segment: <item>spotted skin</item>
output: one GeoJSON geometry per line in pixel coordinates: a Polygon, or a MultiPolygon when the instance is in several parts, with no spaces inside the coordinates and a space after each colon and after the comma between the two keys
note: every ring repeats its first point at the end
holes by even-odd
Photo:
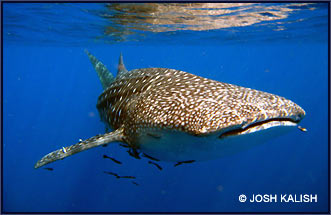
{"type": "MultiPolygon", "coordinates": [[[[123,63],[122,56],[120,57],[117,76],[115,80],[102,63],[86,51],[99,76],[105,90],[98,98],[97,105],[102,121],[115,131],[97,136],[68,147],[50,153],[37,162],[35,169],[42,166],[84,150],[116,141],[124,143],[129,149],[130,155],[139,158],[139,149],[149,142],[155,142],[159,144],[168,144],[168,140],[164,140],[170,132],[170,137],[176,142],[176,135],[185,135],[191,137],[207,137],[216,133],[221,136],[236,131],[235,135],[250,133],[266,129],[273,126],[286,125],[279,120],[286,120],[298,123],[305,115],[305,111],[295,103],[282,97],[269,93],[212,80],[174,69],[162,68],[146,68],[127,71],[123,63]],[[276,121],[268,124],[262,122],[274,120],[276,121]],[[251,129],[250,126],[261,123],[251,129]],[[237,132],[238,128],[244,131],[237,132]]],[[[181,139],[189,143],[190,140],[181,139]]],[[[172,150],[171,147],[165,150],[172,150]]]]}
{"type": "Polygon", "coordinates": [[[135,143],[136,137],[156,128],[176,130],[198,136],[201,135],[207,135],[213,132],[224,130],[234,127],[244,127],[252,123],[273,118],[288,118],[298,122],[305,114],[304,110],[296,104],[291,101],[279,96],[264,92],[212,80],[181,71],[172,69],[160,68],[149,68],[145,69],[136,69],[117,77],[114,83],[101,94],[98,100],[97,107],[104,122],[109,124],[115,129],[120,127],[124,127],[124,134],[128,142],[138,144],[144,143],[135,143]]]}

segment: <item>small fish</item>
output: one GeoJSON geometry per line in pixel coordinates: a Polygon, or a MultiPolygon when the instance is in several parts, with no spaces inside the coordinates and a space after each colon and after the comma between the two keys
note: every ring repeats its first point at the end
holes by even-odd
{"type": "Polygon", "coordinates": [[[182,161],[178,162],[174,165],[175,167],[182,164],[187,163],[192,163],[196,161],[194,160],[190,160],[186,161],[182,161]]]}
{"type": "Polygon", "coordinates": [[[55,169],[48,167],[43,168],[50,171],[53,171],[55,169]]]}
{"type": "Polygon", "coordinates": [[[118,180],[120,177],[118,174],[112,172],[104,171],[104,173],[115,176],[118,180]]]}
{"type": "Polygon", "coordinates": [[[133,181],[131,182],[137,186],[139,186],[139,184],[137,182],[133,181]]]}
{"type": "Polygon", "coordinates": [[[136,179],[136,177],[132,176],[121,176],[115,173],[107,171],[104,171],[104,173],[115,176],[117,179],[124,178],[132,179],[136,179]]]}
{"type": "Polygon", "coordinates": [[[143,152],[143,156],[152,160],[157,161],[161,161],[148,155],[144,153],[143,152]]]}
{"type": "Polygon", "coordinates": [[[106,155],[103,155],[103,158],[112,160],[113,161],[118,164],[122,164],[123,163],[113,158],[106,155]]]}
{"type": "Polygon", "coordinates": [[[127,151],[129,154],[129,155],[137,159],[141,159],[139,155],[139,154],[136,149],[131,148],[127,151]]]}
{"type": "Polygon", "coordinates": [[[307,132],[307,129],[300,126],[298,126],[298,129],[304,132],[307,132]]]}
{"type": "Polygon", "coordinates": [[[150,161],[148,161],[149,164],[153,164],[154,165],[160,170],[164,169],[161,167],[161,166],[154,162],[150,161]]]}
{"type": "Polygon", "coordinates": [[[136,179],[136,177],[132,176],[118,176],[121,178],[136,179]]]}

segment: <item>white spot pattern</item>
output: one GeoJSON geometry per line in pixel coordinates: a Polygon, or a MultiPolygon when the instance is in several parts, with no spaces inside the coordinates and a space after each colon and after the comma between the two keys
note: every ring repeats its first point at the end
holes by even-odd
{"type": "Polygon", "coordinates": [[[115,129],[120,127],[124,127],[124,131],[130,142],[134,142],[136,137],[153,128],[161,128],[173,129],[189,133],[193,135],[203,135],[224,129],[239,125],[243,127],[248,124],[273,118],[290,118],[294,120],[298,120],[305,114],[304,110],[291,101],[279,96],[264,92],[208,79],[178,70],[159,68],[146,68],[144,69],[136,69],[126,73],[120,74],[110,86],[100,95],[97,106],[100,112],[101,118],[108,124],[115,129]]]}

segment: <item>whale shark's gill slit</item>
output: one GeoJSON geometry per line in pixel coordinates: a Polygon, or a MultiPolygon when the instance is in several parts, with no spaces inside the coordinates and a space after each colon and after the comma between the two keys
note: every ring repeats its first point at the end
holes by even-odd
{"type": "MultiPolygon", "coordinates": [[[[272,118],[274,119],[270,119],[253,123],[248,126],[244,128],[237,128],[223,133],[217,138],[221,139],[226,137],[238,135],[242,134],[246,134],[246,132],[247,131],[254,129],[252,128],[257,128],[260,126],[266,125],[274,122],[275,123],[280,123],[277,125],[294,125],[298,123],[299,122],[289,118],[272,118]]],[[[270,126],[268,127],[272,127],[274,126],[270,126]]],[[[251,133],[249,132],[247,132],[247,133],[251,133]]],[[[259,130],[258,128],[257,130],[259,130]]]]}
{"type": "Polygon", "coordinates": [[[147,133],[147,135],[156,139],[160,139],[161,137],[161,135],[152,133],[147,133]]]}

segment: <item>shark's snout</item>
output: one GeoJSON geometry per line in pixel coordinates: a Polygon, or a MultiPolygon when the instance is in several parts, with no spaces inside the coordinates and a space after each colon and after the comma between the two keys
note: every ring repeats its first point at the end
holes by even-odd
{"type": "Polygon", "coordinates": [[[277,105],[275,109],[276,115],[277,116],[271,116],[270,119],[275,118],[287,119],[294,122],[294,123],[298,123],[305,117],[305,113],[304,109],[295,103],[290,100],[284,98],[280,98],[279,101],[278,107],[277,109],[277,105]]]}
{"type": "MultiPolygon", "coordinates": [[[[238,121],[238,125],[230,128],[221,133],[220,138],[239,135],[248,134],[265,130],[270,128],[277,127],[293,126],[297,126],[300,121],[305,117],[305,110],[295,103],[290,100],[280,97],[273,95],[273,98],[269,100],[264,100],[263,102],[257,103],[251,108],[255,111],[251,111],[250,114],[240,118],[238,121]],[[239,126],[239,121],[241,123],[239,126]]],[[[242,106],[246,108],[246,104],[242,106]]]]}
{"type": "Polygon", "coordinates": [[[299,123],[305,116],[306,113],[305,113],[304,109],[299,106],[300,105],[295,104],[295,107],[292,114],[292,118],[295,122],[299,123]]]}

